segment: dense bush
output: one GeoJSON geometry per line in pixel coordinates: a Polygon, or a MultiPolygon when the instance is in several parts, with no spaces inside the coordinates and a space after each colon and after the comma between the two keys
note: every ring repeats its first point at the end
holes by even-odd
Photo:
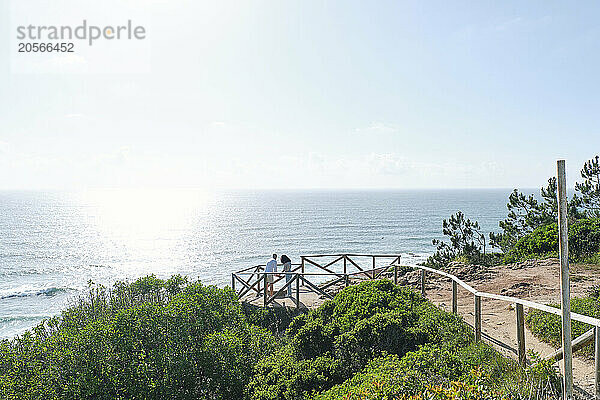
{"type": "Polygon", "coordinates": [[[422,345],[417,351],[409,352],[405,356],[389,355],[374,359],[361,371],[341,384],[315,396],[315,400],[345,399],[350,400],[393,399],[552,399],[559,397],[561,381],[551,362],[541,359],[535,354],[530,354],[531,365],[525,369],[520,368],[514,361],[504,358],[484,343],[472,343],[464,347],[453,347],[442,343],[422,345]]]}
{"type": "Polygon", "coordinates": [[[37,327],[33,331],[11,341],[3,341],[0,347],[0,399],[193,399],[202,398],[221,399],[242,398],[254,364],[259,358],[271,352],[274,345],[274,338],[263,329],[248,324],[240,305],[231,290],[202,285],[198,282],[189,284],[176,278],[165,282],[148,276],[130,284],[119,283],[110,293],[102,288],[94,288],[88,297],[63,313],[62,317],[37,327]]]}
{"type": "Polygon", "coordinates": [[[323,391],[346,380],[366,366],[370,360],[388,354],[402,356],[426,343],[443,343],[450,347],[463,348],[470,343],[472,334],[468,327],[456,316],[441,311],[415,292],[394,285],[388,281],[375,281],[349,287],[316,310],[296,318],[290,326],[287,336],[289,342],[273,355],[262,360],[256,367],[254,376],[248,388],[252,399],[291,399],[302,398],[311,393],[323,391]]]}
{"type": "Polygon", "coordinates": [[[593,219],[587,219],[579,220],[569,227],[569,251],[572,255],[574,260],[585,262],[594,258],[600,250],[600,219],[595,218],[593,219]]]}
{"type": "MultiPolygon", "coordinates": [[[[531,310],[526,317],[526,321],[533,334],[542,340],[557,347],[561,347],[562,329],[561,316],[537,310],[531,310]]],[[[600,298],[596,297],[582,297],[571,299],[571,311],[584,315],[600,318],[600,298]]],[[[576,321],[572,321],[572,337],[573,339],[588,331],[592,326],[576,321]]],[[[588,354],[593,354],[593,344],[590,344],[579,351],[588,354]]],[[[556,304],[550,305],[559,309],[560,306],[556,304]]]]}
{"type": "MultiPolygon", "coordinates": [[[[538,228],[518,240],[510,252],[505,255],[505,262],[513,262],[530,258],[556,257],[558,254],[558,229],[557,224],[548,224],[538,228]]],[[[583,219],[575,222],[569,225],[569,255],[571,260],[581,262],[593,261],[596,255],[600,250],[600,219],[583,219]]]]}
{"type": "Polygon", "coordinates": [[[286,307],[277,307],[267,308],[255,305],[244,301],[241,305],[245,316],[249,323],[266,329],[278,336],[282,335],[296,316],[303,314],[307,312],[306,308],[286,307]]]}
{"type": "Polygon", "coordinates": [[[538,228],[518,240],[510,252],[505,255],[505,262],[515,262],[531,258],[541,258],[556,257],[558,253],[558,231],[557,224],[550,224],[538,228]]]}
{"type": "MultiPolygon", "coordinates": [[[[150,276],[128,284],[119,282],[111,290],[92,286],[87,297],[82,298],[58,317],[11,341],[6,340],[0,343],[0,399],[307,399],[313,397],[328,399],[359,393],[362,398],[396,398],[413,395],[444,399],[459,395],[493,399],[498,389],[510,394],[521,389],[505,390],[507,382],[518,388],[527,386],[515,363],[504,358],[486,345],[473,343],[471,330],[459,317],[439,310],[419,294],[386,281],[372,281],[349,287],[319,308],[291,319],[297,311],[289,309],[266,310],[239,303],[230,289],[220,289],[176,277],[164,281],[150,276]]],[[[554,373],[538,368],[538,375],[548,376],[554,373]]]]}
{"type": "Polygon", "coordinates": [[[354,399],[367,398],[393,398],[398,397],[402,394],[415,394],[425,391],[429,386],[446,384],[451,380],[458,380],[467,376],[475,369],[484,362],[488,365],[494,365],[489,363],[490,355],[495,352],[485,345],[479,345],[471,344],[461,349],[450,349],[447,345],[433,344],[426,344],[402,357],[392,354],[373,359],[364,369],[344,382],[315,397],[318,400],[330,400],[342,398],[354,399]]]}

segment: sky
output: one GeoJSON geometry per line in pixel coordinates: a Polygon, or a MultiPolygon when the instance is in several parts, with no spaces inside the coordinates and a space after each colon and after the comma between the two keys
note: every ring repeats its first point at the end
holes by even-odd
{"type": "Polygon", "coordinates": [[[325,188],[486,188],[540,187],[556,171],[556,159],[566,158],[570,184],[575,180],[584,161],[600,153],[600,6],[598,2],[493,1],[202,1],[156,0],[86,1],[0,0],[0,189],[58,189],[166,187],[280,189],[325,188]],[[144,40],[99,41],[92,45],[76,40],[73,54],[18,54],[17,27],[24,25],[80,25],[83,20],[101,26],[131,22],[146,28],[144,40]]]}

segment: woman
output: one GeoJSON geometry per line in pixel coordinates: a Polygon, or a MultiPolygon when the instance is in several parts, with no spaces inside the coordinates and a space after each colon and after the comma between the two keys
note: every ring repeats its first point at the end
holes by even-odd
{"type": "MultiPolygon", "coordinates": [[[[282,255],[280,259],[282,264],[283,264],[283,271],[286,272],[286,284],[288,284],[292,279],[292,274],[288,272],[292,271],[291,270],[291,259],[286,255],[282,255]]],[[[287,288],[287,296],[290,297],[292,296],[292,290],[291,286],[293,285],[288,285],[287,288]]]]}

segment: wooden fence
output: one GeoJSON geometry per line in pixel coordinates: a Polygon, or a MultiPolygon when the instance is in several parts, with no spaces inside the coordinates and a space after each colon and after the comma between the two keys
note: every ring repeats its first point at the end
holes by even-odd
{"type": "MultiPolygon", "coordinates": [[[[266,288],[267,274],[284,275],[277,278],[274,284],[285,278],[286,272],[266,273],[263,266],[250,267],[232,274],[232,287],[235,291],[236,283],[243,285],[236,293],[240,299],[252,290],[263,295],[263,305],[267,306],[290,285],[295,285],[295,306],[300,307],[300,285],[306,286],[311,290],[329,298],[333,297],[324,290],[337,283],[343,282],[348,287],[350,277],[359,276],[369,279],[377,279],[392,268],[394,283],[398,283],[398,268],[400,264],[400,255],[333,254],[323,255],[301,256],[301,263],[292,265],[291,271],[286,273],[293,275],[273,296],[268,296],[266,288]],[[325,283],[317,284],[313,279],[317,277],[331,277],[332,279],[325,283]],[[308,265],[324,272],[316,273],[306,272],[308,265]],[[393,260],[383,266],[377,267],[377,260],[393,260]],[[364,258],[370,260],[369,269],[364,266],[364,258]],[[363,258],[363,265],[356,261],[363,258]],[[327,262],[322,259],[334,259],[327,262]]],[[[517,356],[520,365],[526,365],[526,353],[524,307],[535,309],[560,316],[562,315],[561,309],[519,298],[478,291],[457,277],[443,271],[423,266],[410,266],[420,270],[420,292],[426,296],[426,277],[429,272],[452,280],[451,303],[452,312],[456,314],[458,310],[458,285],[473,295],[474,319],[474,334],[476,342],[482,340],[482,299],[494,299],[515,305],[517,356]]],[[[572,342],[574,351],[592,342],[595,346],[595,382],[593,398],[600,400],[600,319],[570,312],[571,320],[578,321],[592,326],[592,329],[572,342]]],[[[562,351],[559,350],[548,357],[557,360],[562,357],[562,351]]]]}
{"type": "Polygon", "coordinates": [[[363,277],[369,279],[378,279],[385,272],[392,268],[396,271],[394,275],[397,284],[397,269],[401,259],[399,255],[329,254],[320,254],[316,255],[301,256],[301,263],[292,264],[291,271],[265,272],[265,265],[259,265],[243,269],[232,274],[232,287],[240,299],[252,292],[263,296],[263,306],[267,306],[271,303],[290,286],[295,287],[295,299],[296,307],[300,307],[300,286],[306,287],[311,291],[329,298],[333,297],[324,290],[331,286],[342,283],[347,287],[352,277],[363,277]],[[270,297],[267,292],[267,275],[274,275],[274,285],[286,278],[286,283],[270,297]],[[324,278],[332,278],[322,284],[317,281],[324,278]],[[377,261],[384,261],[386,265],[377,267],[377,261]],[[320,272],[306,272],[309,268],[320,272]],[[364,265],[367,259],[369,266],[364,265]]]}
{"type": "MultiPolygon", "coordinates": [[[[483,292],[477,290],[455,276],[445,272],[423,266],[412,266],[421,270],[420,288],[421,292],[425,296],[426,274],[433,273],[451,279],[452,283],[452,312],[457,314],[457,291],[459,285],[465,289],[474,297],[474,324],[475,340],[480,342],[482,329],[482,315],[481,304],[482,298],[493,299],[515,304],[517,351],[518,360],[524,367],[526,364],[526,352],[524,314],[524,306],[560,316],[562,315],[561,309],[531,301],[513,297],[483,292]]],[[[579,321],[592,326],[594,328],[573,340],[572,345],[573,352],[591,342],[595,343],[595,381],[593,398],[600,400],[600,319],[570,312],[571,320],[579,321]]],[[[560,359],[563,351],[559,350],[548,357],[554,360],[560,359]]]]}

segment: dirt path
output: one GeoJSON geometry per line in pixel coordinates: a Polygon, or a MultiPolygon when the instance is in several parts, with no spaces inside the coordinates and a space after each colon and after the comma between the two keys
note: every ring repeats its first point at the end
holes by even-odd
{"type": "MultiPolygon", "coordinates": [[[[482,277],[471,279],[467,276],[460,277],[478,290],[532,300],[542,303],[560,302],[559,264],[556,260],[495,267],[482,277]]],[[[516,316],[514,305],[491,299],[482,299],[482,331],[484,340],[506,355],[516,359],[516,316]]],[[[572,270],[571,297],[585,295],[592,287],[600,284],[600,269],[583,266],[574,266],[572,270]]],[[[435,304],[449,312],[451,305],[451,284],[449,280],[432,278],[428,280],[427,297],[435,304]]],[[[593,361],[576,355],[573,361],[575,384],[590,393],[593,389],[594,379],[594,368],[593,361]]],[[[459,287],[458,298],[458,311],[467,323],[472,325],[474,320],[474,301],[471,294],[459,287]]],[[[557,349],[539,340],[526,328],[526,350],[532,349],[545,357],[557,349]]]]}

